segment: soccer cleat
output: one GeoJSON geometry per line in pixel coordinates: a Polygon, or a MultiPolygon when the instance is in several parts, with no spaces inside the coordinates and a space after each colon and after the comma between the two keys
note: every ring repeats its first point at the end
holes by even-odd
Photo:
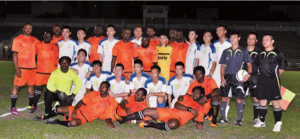
{"type": "Polygon", "coordinates": [[[146,121],[147,122],[142,122],[138,125],[143,128],[148,127],[150,127],[150,122],[146,121]]]}
{"type": "Polygon", "coordinates": [[[125,123],[124,122],[122,117],[116,114],[114,115],[117,121],[121,124],[125,123]]]}
{"type": "Polygon", "coordinates": [[[37,116],[32,119],[35,121],[41,121],[45,119],[43,114],[42,116],[41,114],[41,116],[37,116]]]}
{"type": "MultiPolygon", "coordinates": [[[[31,109],[34,105],[32,103],[32,106],[27,106],[28,109],[31,109]]],[[[37,107],[36,106],[36,110],[41,110],[41,108],[37,107]]]]}
{"type": "Polygon", "coordinates": [[[217,127],[217,120],[216,119],[212,119],[210,125],[212,127],[217,127]]]}
{"type": "MultiPolygon", "coordinates": [[[[235,119],[234,122],[235,125],[237,123],[237,119],[235,119]]],[[[241,121],[243,121],[243,118],[241,118],[241,121]]]]}
{"type": "Polygon", "coordinates": [[[261,122],[259,118],[255,118],[254,120],[253,118],[253,123],[255,124],[261,122]]]}
{"type": "Polygon", "coordinates": [[[33,105],[29,111],[29,113],[33,113],[37,110],[36,109],[33,105]]]}
{"type": "Polygon", "coordinates": [[[228,120],[223,119],[222,115],[221,118],[217,123],[223,124],[228,122],[226,121],[228,120]]]}
{"type": "Polygon", "coordinates": [[[236,121],[235,125],[240,126],[242,126],[242,119],[238,119],[234,120],[236,121]]]}
{"type": "Polygon", "coordinates": [[[48,118],[50,119],[45,119],[44,122],[44,124],[58,124],[56,123],[61,120],[57,119],[54,119],[48,118]]]}
{"type": "Polygon", "coordinates": [[[208,121],[212,121],[213,117],[211,114],[207,119],[208,121]]]}
{"type": "Polygon", "coordinates": [[[19,115],[19,113],[16,108],[17,107],[12,107],[11,109],[11,113],[14,115],[19,115]]]}
{"type": "Polygon", "coordinates": [[[275,126],[274,124],[273,132],[280,132],[282,123],[283,122],[280,121],[276,122],[275,126]]]}
{"type": "Polygon", "coordinates": [[[208,119],[209,116],[207,114],[204,118],[204,119],[208,119]]]}
{"type": "Polygon", "coordinates": [[[257,128],[261,127],[265,127],[265,122],[261,122],[261,121],[252,126],[257,128]]]}

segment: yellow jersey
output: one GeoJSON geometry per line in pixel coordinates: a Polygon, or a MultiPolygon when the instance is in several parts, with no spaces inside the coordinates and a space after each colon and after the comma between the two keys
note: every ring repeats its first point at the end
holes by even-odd
{"type": "Polygon", "coordinates": [[[158,52],[158,65],[161,67],[168,67],[166,66],[170,67],[171,63],[172,47],[173,46],[167,45],[164,47],[162,47],[158,45],[157,47],[156,45],[156,48],[158,52]]]}

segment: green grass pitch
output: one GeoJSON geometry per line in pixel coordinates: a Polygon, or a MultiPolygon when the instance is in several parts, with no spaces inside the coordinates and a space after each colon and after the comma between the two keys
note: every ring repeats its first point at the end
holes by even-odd
{"type": "MultiPolygon", "coordinates": [[[[229,112],[228,123],[224,125],[218,125],[217,127],[213,128],[209,126],[210,122],[205,119],[203,130],[199,131],[195,128],[195,123],[191,121],[178,129],[173,131],[162,131],[154,129],[145,129],[141,128],[137,125],[131,124],[124,124],[120,126],[118,122],[114,122],[116,129],[109,129],[104,120],[95,120],[79,127],[69,128],[57,125],[47,125],[41,122],[33,121],[33,117],[42,114],[44,109],[33,114],[29,114],[27,110],[22,112],[17,116],[10,115],[0,118],[0,138],[207,138],[269,138],[300,138],[300,121],[299,117],[300,109],[300,95],[299,97],[300,72],[292,71],[285,71],[281,77],[282,85],[293,92],[297,94],[291,105],[289,107],[286,112],[283,112],[282,119],[283,124],[281,132],[277,133],[273,133],[272,130],[274,122],[272,107],[268,107],[268,112],[266,118],[266,128],[254,128],[252,121],[253,114],[251,97],[247,96],[244,116],[243,127],[236,127],[233,122],[237,115],[235,102],[233,99],[231,103],[231,108],[229,112]]],[[[9,112],[11,106],[10,97],[15,71],[12,61],[0,61],[1,66],[0,71],[0,115],[9,112]]],[[[23,87],[20,92],[17,103],[17,108],[22,108],[28,106],[28,98],[27,87],[23,87]]],[[[45,104],[40,104],[39,107],[43,108],[45,104]]],[[[57,118],[63,119],[62,115],[57,118]]],[[[43,95],[40,100],[41,102],[43,99],[43,95]]]]}

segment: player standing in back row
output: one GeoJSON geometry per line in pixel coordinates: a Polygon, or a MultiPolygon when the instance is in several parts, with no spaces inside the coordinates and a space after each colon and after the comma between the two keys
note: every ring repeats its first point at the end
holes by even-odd
{"type": "Polygon", "coordinates": [[[103,31],[102,28],[102,26],[100,25],[96,25],[94,28],[94,32],[95,36],[89,38],[87,41],[91,43],[91,49],[89,61],[91,63],[95,60],[99,60],[98,48],[100,41],[104,39],[106,37],[102,36],[103,31]]]}
{"type": "MultiPolygon", "coordinates": [[[[69,26],[65,26],[62,28],[62,32],[63,40],[62,40],[58,42],[59,48],[59,59],[64,56],[68,56],[71,60],[72,64],[74,61],[76,52],[76,48],[78,45],[77,41],[74,40],[70,38],[71,32],[71,27],[69,26]]],[[[60,67],[60,65],[57,66],[60,67]]]]}
{"type": "Polygon", "coordinates": [[[281,95],[280,92],[281,88],[281,84],[279,76],[283,73],[285,68],[285,64],[284,61],[285,61],[283,53],[281,52],[273,46],[274,42],[273,34],[269,33],[265,33],[263,37],[262,44],[264,46],[265,50],[260,53],[258,58],[259,60],[260,65],[259,69],[260,73],[259,78],[257,85],[257,99],[259,100],[260,104],[260,111],[259,109],[260,121],[262,121],[254,125],[254,127],[265,127],[265,118],[267,111],[267,102],[268,100],[272,102],[273,107],[273,111],[275,122],[275,124],[273,130],[275,132],[280,132],[282,123],[281,120],[282,113],[282,109],[280,106],[281,95]]]}
{"type": "Polygon", "coordinates": [[[14,84],[11,96],[11,113],[14,115],[19,115],[19,113],[15,107],[20,87],[25,85],[27,83],[28,87],[29,101],[29,106],[32,106],[34,102],[34,89],[36,73],[35,53],[35,44],[40,41],[31,35],[32,31],[32,25],[29,23],[25,23],[22,29],[23,33],[16,37],[13,41],[12,45],[13,61],[16,72],[15,71],[14,84]]]}

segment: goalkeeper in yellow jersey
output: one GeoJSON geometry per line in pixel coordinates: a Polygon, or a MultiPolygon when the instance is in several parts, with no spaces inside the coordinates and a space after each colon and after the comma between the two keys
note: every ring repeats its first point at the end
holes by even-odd
{"type": "Polygon", "coordinates": [[[68,56],[64,56],[59,59],[60,68],[57,69],[52,72],[47,83],[47,91],[46,91],[44,99],[45,103],[45,111],[46,115],[44,116],[38,116],[33,119],[36,121],[40,121],[45,119],[49,119],[49,115],[54,116],[52,115],[57,115],[55,107],[52,111],[52,104],[53,100],[57,100],[59,102],[59,106],[71,106],[73,102],[73,100],[75,96],[79,91],[82,86],[81,80],[75,72],[69,68],[71,61],[71,60],[68,56]],[[75,88],[72,94],[71,91],[72,82],[75,84],[75,88]]]}

